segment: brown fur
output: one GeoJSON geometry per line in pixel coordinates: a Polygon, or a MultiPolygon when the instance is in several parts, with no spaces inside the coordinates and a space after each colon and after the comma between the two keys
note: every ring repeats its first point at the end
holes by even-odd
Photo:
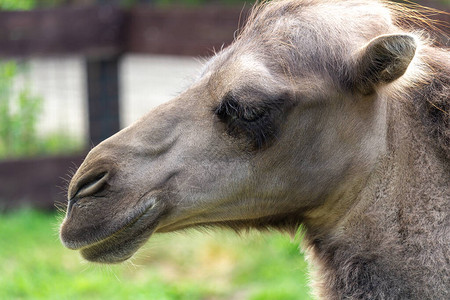
{"type": "Polygon", "coordinates": [[[422,32],[399,26],[410,19],[417,23],[417,13],[386,2],[350,0],[283,0],[264,3],[255,8],[247,24],[233,45],[216,54],[207,64],[199,79],[179,97],[159,107],[134,124],[94,148],[73,178],[69,188],[69,207],[61,229],[61,239],[67,247],[79,250],[87,260],[108,263],[119,262],[129,258],[155,232],[167,232],[195,226],[222,226],[239,230],[247,228],[275,228],[293,233],[301,226],[305,231],[304,247],[311,263],[316,296],[325,299],[448,299],[450,291],[450,130],[449,126],[450,56],[447,49],[430,45],[422,32]]]}

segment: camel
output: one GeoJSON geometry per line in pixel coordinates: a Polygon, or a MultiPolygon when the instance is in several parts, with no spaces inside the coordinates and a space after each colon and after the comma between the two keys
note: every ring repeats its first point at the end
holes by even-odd
{"type": "Polygon", "coordinates": [[[450,129],[449,124],[450,54],[444,46],[436,46],[426,32],[410,29],[406,21],[417,14],[386,1],[338,0],[276,0],[257,5],[235,41],[211,57],[190,87],[177,97],[151,111],[136,122],[93,148],[71,180],[68,191],[68,208],[60,230],[61,241],[67,248],[79,250],[85,260],[102,263],[118,263],[128,259],[155,233],[170,232],[192,227],[224,227],[237,230],[274,228],[292,234],[303,228],[305,236],[302,245],[311,266],[314,293],[320,299],[450,299],[450,171],[450,129]]]}

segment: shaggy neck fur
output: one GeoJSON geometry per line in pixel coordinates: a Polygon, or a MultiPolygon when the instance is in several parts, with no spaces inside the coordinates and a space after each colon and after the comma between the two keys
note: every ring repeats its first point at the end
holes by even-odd
{"type": "Polygon", "coordinates": [[[306,248],[312,262],[316,292],[322,299],[449,299],[450,289],[449,259],[450,255],[450,221],[449,210],[450,200],[449,129],[450,59],[445,52],[433,53],[437,59],[427,61],[429,68],[435,72],[425,83],[419,84],[409,90],[401,101],[385,95],[387,103],[387,153],[379,162],[353,207],[338,221],[333,230],[322,231],[306,226],[306,248]]]}

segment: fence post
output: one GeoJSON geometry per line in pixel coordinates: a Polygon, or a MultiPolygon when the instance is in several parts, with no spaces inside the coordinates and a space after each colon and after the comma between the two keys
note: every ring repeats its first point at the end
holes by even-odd
{"type": "Polygon", "coordinates": [[[114,55],[109,57],[91,58],[86,58],[87,79],[88,101],[89,129],[89,136],[91,144],[94,146],[118,131],[120,130],[119,113],[119,67],[120,55],[114,55]]]}

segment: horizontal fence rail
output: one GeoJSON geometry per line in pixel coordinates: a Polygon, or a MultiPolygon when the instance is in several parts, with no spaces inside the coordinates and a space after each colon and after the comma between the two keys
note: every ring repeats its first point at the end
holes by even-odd
{"type": "Polygon", "coordinates": [[[65,190],[68,185],[67,181],[70,176],[70,172],[80,165],[85,156],[78,156],[36,158],[5,161],[0,161],[0,211],[23,206],[30,206],[45,209],[54,209],[57,202],[65,202],[66,196],[65,190]]]}
{"type": "MultiPolygon", "coordinates": [[[[218,49],[232,42],[234,34],[239,25],[244,24],[249,12],[249,8],[210,6],[195,8],[155,8],[147,6],[137,6],[131,9],[121,9],[113,6],[106,5],[93,7],[73,8],[61,8],[20,12],[10,11],[0,12],[0,56],[7,57],[38,55],[79,54],[87,56],[107,56],[125,53],[143,53],[185,55],[194,56],[208,56],[212,54],[212,49],[218,49]]],[[[428,16],[436,21],[431,29],[448,33],[449,29],[450,15],[446,13],[438,14],[432,13],[428,16]]],[[[434,7],[444,12],[448,11],[449,6],[437,1],[423,0],[417,2],[422,5],[434,7]]],[[[438,38],[442,38],[441,43],[448,44],[448,37],[438,33],[438,38]]]]}
{"type": "Polygon", "coordinates": [[[230,43],[233,39],[233,33],[237,30],[240,17],[247,14],[240,8],[206,7],[194,9],[157,9],[141,6],[126,10],[111,6],[98,6],[82,8],[62,8],[21,12],[0,12],[0,56],[7,57],[38,55],[81,54],[85,56],[107,56],[125,53],[139,53],[168,54],[198,56],[211,56],[213,48],[218,49],[230,43]]]}

